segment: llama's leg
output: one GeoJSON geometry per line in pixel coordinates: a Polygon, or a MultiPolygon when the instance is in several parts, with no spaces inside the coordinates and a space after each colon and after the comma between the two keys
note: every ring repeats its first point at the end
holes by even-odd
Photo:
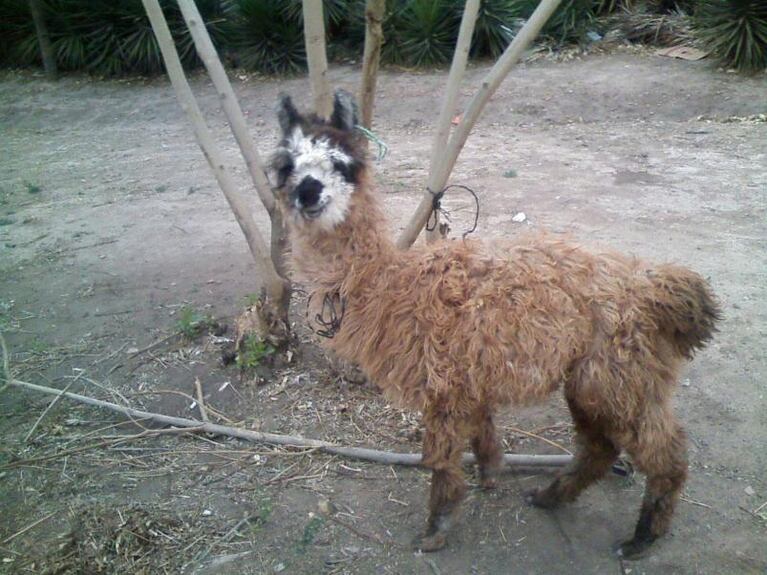
{"type": "Polygon", "coordinates": [[[554,508],[561,504],[574,501],[585,488],[605,475],[619,454],[619,449],[606,435],[604,427],[589,417],[586,412],[576,405],[574,401],[568,399],[568,403],[575,424],[578,449],[575,458],[568,468],[559,475],[548,487],[530,492],[527,497],[529,502],[536,506],[544,508],[554,508]]]}
{"type": "Polygon", "coordinates": [[[461,468],[461,462],[463,439],[459,433],[454,419],[446,414],[426,413],[424,417],[425,431],[423,446],[423,463],[433,470],[430,496],[428,525],[425,534],[414,541],[414,546],[422,551],[435,551],[445,546],[447,534],[454,520],[458,507],[466,492],[466,485],[461,468]]]}
{"type": "Polygon", "coordinates": [[[687,475],[686,435],[671,413],[666,410],[658,410],[659,413],[643,418],[641,427],[638,432],[636,444],[627,445],[626,448],[637,468],[647,475],[644,497],[634,535],[632,539],[621,544],[617,550],[620,555],[627,558],[636,556],[646,549],[658,538],[668,531],[674,510],[684,485],[687,475]]]}
{"type": "Polygon", "coordinates": [[[479,471],[481,488],[490,489],[495,488],[498,472],[501,467],[503,456],[501,445],[497,438],[491,408],[484,406],[476,411],[473,421],[471,447],[476,458],[479,471]]]}

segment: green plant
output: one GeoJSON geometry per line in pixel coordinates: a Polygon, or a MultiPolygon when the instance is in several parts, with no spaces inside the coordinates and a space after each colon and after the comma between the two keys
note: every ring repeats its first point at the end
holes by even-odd
{"type": "Polygon", "coordinates": [[[755,72],[763,70],[767,67],[767,3],[763,0],[701,0],[694,18],[694,31],[712,54],[722,65],[746,72],[755,72]]]}
{"type": "MultiPolygon", "coordinates": [[[[329,34],[333,34],[338,28],[343,26],[348,20],[351,7],[353,0],[323,0],[323,12],[324,22],[326,30],[329,34]]],[[[286,0],[282,3],[285,5],[284,12],[287,17],[296,21],[303,25],[303,13],[302,8],[303,4],[302,0],[286,0]]]]}
{"type": "Polygon", "coordinates": [[[305,526],[300,544],[301,551],[305,551],[308,546],[312,544],[325,522],[325,519],[319,515],[310,514],[310,520],[305,526]]]}
{"type": "Polygon", "coordinates": [[[251,307],[257,304],[260,299],[260,295],[257,293],[250,293],[245,296],[245,303],[247,307],[251,307]]]}
{"type": "Polygon", "coordinates": [[[23,184],[27,192],[31,194],[36,194],[41,192],[42,191],[42,187],[38,185],[28,181],[24,181],[23,184]]]}
{"type": "MultiPolygon", "coordinates": [[[[43,8],[58,66],[63,70],[86,70],[99,75],[151,74],[163,71],[162,58],[141,0],[43,0],[43,8]]],[[[0,59],[22,64],[31,64],[39,61],[37,40],[26,0],[0,0],[0,36],[0,59]]],[[[199,64],[192,40],[176,3],[169,0],[160,0],[178,49],[181,60],[188,68],[199,64]]],[[[221,0],[197,0],[197,4],[215,43],[220,37],[222,5],[221,0]]]]}
{"type": "Polygon", "coordinates": [[[448,62],[452,56],[458,31],[459,22],[452,4],[449,0],[398,0],[384,24],[384,36],[386,40],[381,55],[390,62],[414,66],[432,66],[448,62]]]}
{"type": "Polygon", "coordinates": [[[273,346],[263,340],[254,334],[249,334],[243,340],[240,345],[237,356],[237,364],[240,369],[252,369],[260,365],[264,359],[274,354],[276,350],[273,346]]]}
{"type": "MultiPolygon", "coordinates": [[[[516,34],[522,21],[520,17],[518,8],[515,3],[508,0],[483,0],[480,5],[475,25],[471,56],[488,56],[495,59],[500,56],[516,34]]],[[[464,1],[457,0],[459,11],[459,18],[463,11],[464,1]]]]}
{"type": "Polygon", "coordinates": [[[215,322],[210,316],[206,316],[190,306],[184,306],[179,310],[177,320],[175,326],[176,331],[188,339],[192,340],[200,336],[206,330],[211,328],[215,322]]]}
{"type": "Polygon", "coordinates": [[[226,26],[228,45],[233,52],[235,61],[246,68],[270,74],[293,73],[304,70],[306,66],[306,57],[302,23],[296,16],[293,5],[280,0],[232,0],[227,11],[228,18],[226,26]]]}
{"type": "MultiPolygon", "coordinates": [[[[587,31],[594,21],[599,0],[563,0],[542,30],[541,34],[548,37],[558,43],[564,43],[578,40],[587,31]]],[[[502,14],[507,27],[512,28],[512,39],[516,28],[515,23],[522,19],[528,19],[539,5],[539,0],[508,0],[504,2],[499,0],[493,2],[496,11],[502,14]]]]}

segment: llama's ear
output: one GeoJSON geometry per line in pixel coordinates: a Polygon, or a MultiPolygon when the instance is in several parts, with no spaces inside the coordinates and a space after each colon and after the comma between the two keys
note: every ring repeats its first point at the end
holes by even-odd
{"type": "Polygon", "coordinates": [[[332,115],[330,121],[331,125],[336,128],[343,131],[351,131],[358,122],[358,114],[357,107],[353,95],[343,89],[339,89],[335,91],[334,100],[334,105],[332,115]]]}
{"type": "Polygon", "coordinates": [[[292,132],[294,127],[300,123],[301,119],[301,115],[300,114],[294,105],[289,95],[283,93],[279,95],[278,110],[278,120],[284,136],[288,136],[292,132]]]}

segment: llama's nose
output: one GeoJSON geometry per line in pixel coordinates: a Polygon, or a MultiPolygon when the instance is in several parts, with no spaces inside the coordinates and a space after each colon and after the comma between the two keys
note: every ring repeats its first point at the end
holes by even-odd
{"type": "Polygon", "coordinates": [[[297,200],[298,207],[303,208],[311,208],[315,206],[319,203],[321,193],[324,186],[320,181],[310,176],[305,176],[294,190],[294,196],[297,200]]]}

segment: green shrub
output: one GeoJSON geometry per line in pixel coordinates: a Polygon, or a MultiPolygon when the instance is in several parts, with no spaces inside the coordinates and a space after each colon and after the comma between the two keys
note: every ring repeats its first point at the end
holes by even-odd
{"type": "MultiPolygon", "coordinates": [[[[100,75],[155,74],[163,71],[161,54],[141,0],[45,0],[42,4],[58,67],[63,70],[81,70],[100,75]]],[[[34,26],[25,0],[0,0],[0,32],[3,38],[0,48],[2,61],[26,65],[38,62],[39,58],[34,26]]],[[[189,68],[199,64],[192,40],[175,1],[162,0],[161,5],[176,43],[182,63],[189,68]]],[[[197,0],[197,5],[215,43],[221,36],[222,6],[220,0],[197,0]]]]}
{"type": "Polygon", "coordinates": [[[26,0],[0,0],[0,62],[4,65],[16,65],[27,66],[35,63],[38,59],[38,46],[34,27],[26,0]]]}
{"type": "Polygon", "coordinates": [[[240,369],[253,369],[260,365],[264,359],[273,355],[276,351],[274,347],[261,339],[256,334],[249,334],[243,340],[238,351],[236,360],[237,364],[240,369]]]}
{"type": "MultiPolygon", "coordinates": [[[[520,26],[521,20],[519,8],[515,3],[508,0],[483,0],[480,5],[475,25],[471,52],[471,56],[488,56],[492,58],[499,57],[514,37],[520,26]]],[[[464,1],[457,0],[459,15],[463,13],[464,1]]]]}
{"type": "Polygon", "coordinates": [[[763,0],[701,0],[695,14],[694,23],[694,31],[712,54],[722,65],[746,72],[755,72],[763,70],[767,67],[767,2],[763,0]]]}
{"type": "MultiPolygon", "coordinates": [[[[582,40],[585,32],[618,25],[628,40],[665,44],[688,39],[689,15],[694,14],[695,33],[724,65],[747,71],[764,70],[767,57],[767,0],[563,0],[541,34],[558,44],[582,40]]],[[[99,75],[154,74],[163,72],[162,58],[140,0],[42,0],[59,69],[85,71],[99,75]]],[[[268,74],[302,73],[306,67],[301,0],[195,0],[216,45],[230,63],[268,74]]],[[[383,61],[414,67],[446,64],[452,58],[465,0],[388,0],[384,31],[383,61]]],[[[540,0],[482,0],[472,41],[471,56],[497,58],[513,38],[522,21],[532,14],[540,0]]],[[[39,50],[27,0],[0,0],[0,64],[17,66],[40,65],[39,50]]],[[[365,0],[323,0],[329,59],[360,58],[364,44],[365,0]]],[[[199,65],[192,41],[175,0],[160,0],[183,63],[187,69],[199,65]]]]}
{"type": "Polygon", "coordinates": [[[298,17],[292,2],[287,3],[283,0],[232,0],[227,14],[228,18],[226,27],[227,45],[232,52],[234,61],[245,68],[271,74],[298,73],[306,68],[306,55],[304,43],[302,23],[298,17]]]}
{"type": "Polygon", "coordinates": [[[212,317],[204,315],[191,306],[183,306],[179,311],[175,327],[176,331],[184,336],[187,340],[193,340],[200,336],[206,331],[215,327],[216,323],[212,317]]]}
{"type": "Polygon", "coordinates": [[[453,54],[459,23],[452,0],[396,0],[384,24],[384,33],[385,43],[381,54],[385,60],[393,63],[411,66],[432,66],[449,62],[453,54]]]}

